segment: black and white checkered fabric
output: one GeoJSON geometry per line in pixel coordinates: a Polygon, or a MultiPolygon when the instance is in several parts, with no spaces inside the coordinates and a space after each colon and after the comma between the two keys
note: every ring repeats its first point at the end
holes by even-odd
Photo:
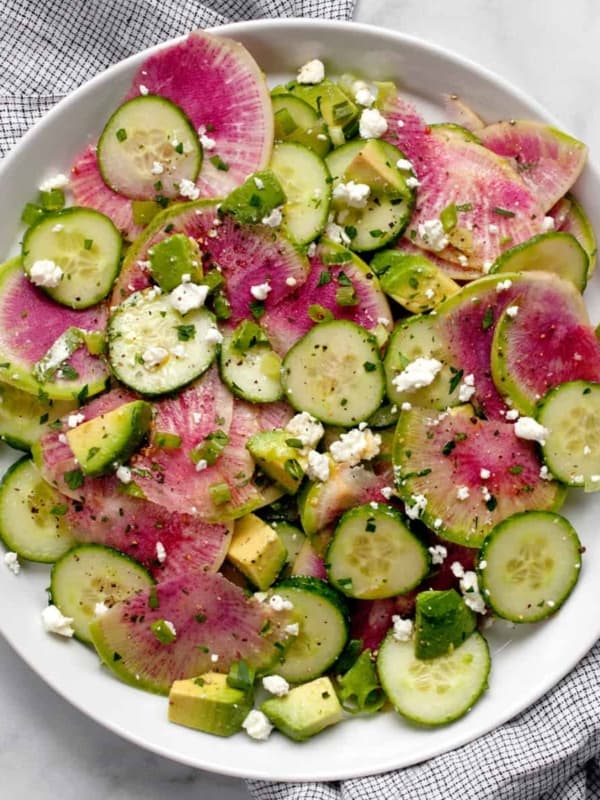
{"type": "MultiPolygon", "coordinates": [[[[567,678],[530,709],[498,729],[468,745],[416,766],[379,776],[329,784],[290,784],[249,781],[249,792],[259,800],[600,800],[600,642],[567,678]]],[[[22,134],[63,96],[111,64],[153,44],[182,34],[196,27],[206,27],[236,20],[269,17],[313,17],[347,20],[352,15],[354,0],[216,0],[210,4],[187,0],[0,0],[0,156],[6,153],[22,134]]]]}

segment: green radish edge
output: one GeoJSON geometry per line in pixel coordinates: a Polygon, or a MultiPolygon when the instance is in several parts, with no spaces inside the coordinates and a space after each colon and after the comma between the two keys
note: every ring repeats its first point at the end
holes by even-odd
{"type": "Polygon", "coordinates": [[[54,401],[22,391],[6,383],[0,383],[0,437],[12,447],[21,450],[29,451],[34,445],[49,429],[49,425],[78,408],[77,400],[54,401]]]}
{"type": "Polygon", "coordinates": [[[488,534],[481,547],[477,569],[479,584],[486,602],[498,616],[516,623],[527,623],[536,622],[556,613],[570,594],[578,580],[581,569],[581,543],[574,528],[563,516],[549,512],[527,511],[515,514],[503,520],[488,534]]]}
{"type": "Polygon", "coordinates": [[[568,193],[565,197],[560,200],[549,213],[555,218],[556,226],[559,231],[572,233],[587,253],[589,259],[588,278],[593,274],[596,265],[597,245],[595,234],[589,219],[583,207],[572,194],[568,193]]]}

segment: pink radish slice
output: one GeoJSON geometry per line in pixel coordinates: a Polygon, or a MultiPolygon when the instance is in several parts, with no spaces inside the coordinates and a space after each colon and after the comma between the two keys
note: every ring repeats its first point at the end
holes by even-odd
{"type": "Polygon", "coordinates": [[[128,99],[139,95],[141,91],[166,97],[184,110],[194,126],[215,142],[213,147],[204,140],[204,158],[197,184],[203,196],[223,196],[242,183],[249,174],[266,166],[269,160],[273,141],[273,116],[269,92],[264,76],[252,56],[241,44],[230,39],[196,30],[182,42],[161,49],[146,60],[135,74],[128,99]],[[209,160],[217,155],[228,169],[220,169],[209,160]]]}
{"type": "Polygon", "coordinates": [[[217,573],[194,572],[171,579],[118,603],[92,625],[92,639],[102,659],[109,668],[124,681],[140,688],[165,695],[174,680],[198,676],[210,670],[226,673],[233,662],[243,658],[252,667],[267,668],[281,651],[275,646],[285,640],[284,625],[289,621],[288,612],[276,612],[267,604],[261,604],[217,573]],[[170,622],[177,635],[170,644],[162,644],[152,630],[151,624],[162,620],[170,622]]]}

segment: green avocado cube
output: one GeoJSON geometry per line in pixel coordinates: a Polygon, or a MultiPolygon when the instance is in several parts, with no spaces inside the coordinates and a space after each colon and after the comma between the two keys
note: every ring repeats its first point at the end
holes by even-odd
{"type": "Polygon", "coordinates": [[[380,271],[380,284],[383,291],[408,310],[416,314],[430,310],[460,290],[460,286],[437,266],[426,257],[419,254],[408,254],[397,251],[384,251],[378,254],[378,262],[372,269],[380,271]]]}
{"type": "Polygon", "coordinates": [[[270,170],[262,170],[251,175],[243,184],[232,191],[221,203],[220,211],[225,214],[230,214],[243,224],[258,224],[273,211],[276,207],[281,206],[286,202],[286,195],[275,173],[270,170]]]}
{"type": "Polygon", "coordinates": [[[295,439],[291,433],[282,429],[275,429],[257,433],[248,440],[246,447],[261,470],[278,483],[288,494],[294,494],[300,486],[307,466],[307,457],[304,453],[301,441],[295,439]]]}
{"type": "Polygon", "coordinates": [[[455,589],[445,591],[429,590],[418,594],[416,600],[415,629],[415,656],[421,659],[432,659],[446,654],[464,642],[476,628],[476,614],[467,607],[463,599],[455,589]]]}
{"type": "Polygon", "coordinates": [[[150,428],[152,417],[152,405],[145,401],[137,400],[125,404],[111,411],[93,418],[80,424],[66,432],[67,441],[84,475],[97,476],[105,474],[113,469],[115,464],[124,463],[139,449],[150,428]]]}
{"type": "Polygon", "coordinates": [[[253,706],[252,692],[232,687],[227,681],[226,675],[210,671],[200,677],[174,681],[169,694],[168,718],[171,722],[197,730],[221,736],[229,736],[241,730],[242,723],[253,706]]]}
{"type": "Polygon", "coordinates": [[[200,283],[203,277],[202,262],[202,255],[197,242],[184,234],[178,233],[172,235],[152,246],[148,252],[151,273],[153,278],[163,291],[170,292],[180,285],[186,274],[191,282],[200,283]]]}
{"type": "Polygon", "coordinates": [[[228,560],[260,590],[265,590],[274,582],[286,562],[287,552],[285,546],[274,529],[260,518],[252,513],[247,515],[235,521],[233,536],[227,554],[228,560]]]}
{"type": "Polygon", "coordinates": [[[344,172],[343,179],[346,182],[351,180],[357,183],[367,184],[375,195],[381,194],[406,196],[409,191],[406,184],[407,176],[404,171],[399,170],[396,164],[390,162],[382,141],[376,139],[372,139],[367,141],[348,166],[344,172]]]}
{"type": "Polygon", "coordinates": [[[327,677],[322,677],[291,689],[285,696],[270,698],[262,703],[260,708],[274,726],[289,738],[300,741],[310,738],[324,729],[341,721],[345,717],[331,680],[327,677]]]}

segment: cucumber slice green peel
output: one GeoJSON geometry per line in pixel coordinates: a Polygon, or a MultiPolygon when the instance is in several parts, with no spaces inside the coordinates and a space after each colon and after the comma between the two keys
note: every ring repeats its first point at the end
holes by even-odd
{"type": "Polygon", "coordinates": [[[497,615],[516,623],[536,622],[557,612],[577,583],[581,569],[581,545],[575,530],[565,518],[552,512],[529,511],[510,516],[498,524],[486,538],[481,548],[478,566],[478,577],[482,593],[486,601],[497,615]]]}
{"type": "Polygon", "coordinates": [[[398,713],[415,723],[425,726],[435,726],[447,724],[465,715],[487,688],[491,663],[488,645],[482,635],[475,631],[464,643],[446,655],[426,660],[416,658],[413,641],[397,641],[390,632],[381,646],[377,661],[377,666],[383,689],[398,713]]]}

